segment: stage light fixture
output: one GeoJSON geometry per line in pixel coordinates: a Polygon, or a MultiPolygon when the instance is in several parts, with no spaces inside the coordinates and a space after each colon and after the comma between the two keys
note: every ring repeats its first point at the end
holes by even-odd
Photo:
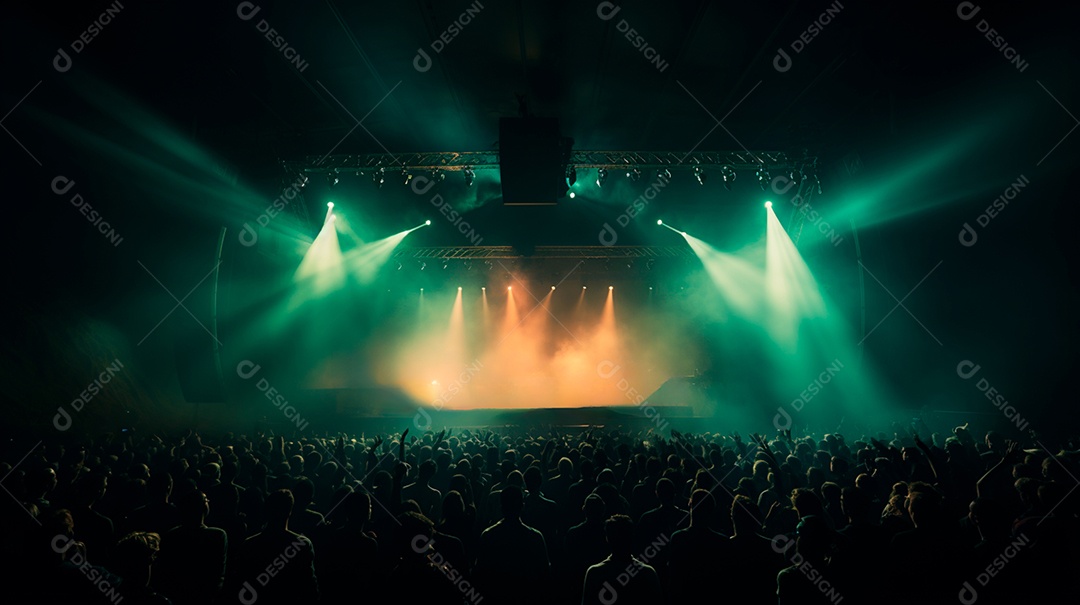
{"type": "Polygon", "coordinates": [[[385,168],[380,168],[372,173],[372,177],[373,183],[380,189],[385,180],[385,168]]]}
{"type": "Polygon", "coordinates": [[[402,177],[404,185],[408,185],[412,180],[413,176],[407,169],[403,167],[402,172],[402,177]]]}
{"type": "Polygon", "coordinates": [[[699,166],[694,166],[693,171],[695,177],[700,185],[704,185],[706,181],[706,175],[703,169],[699,166]]]}
{"type": "Polygon", "coordinates": [[[790,170],[788,175],[791,183],[795,185],[799,184],[803,177],[800,170],[793,166],[790,170]]]}
{"type": "Polygon", "coordinates": [[[445,171],[441,171],[436,169],[431,171],[430,176],[431,180],[435,182],[441,182],[445,180],[446,176],[445,171]]]}
{"type": "Polygon", "coordinates": [[[430,219],[429,219],[425,221],[425,226],[430,226],[431,224],[431,223],[430,219]]]}
{"type": "Polygon", "coordinates": [[[333,209],[334,207],[334,203],[331,201],[327,203],[327,206],[329,209],[333,209]]]}
{"type": "Polygon", "coordinates": [[[763,192],[767,189],[771,179],[770,173],[763,164],[757,171],[757,177],[759,185],[763,192]]]}
{"type": "Polygon", "coordinates": [[[426,262],[421,262],[420,265],[420,270],[422,271],[426,269],[426,262]]]}
{"type": "Polygon", "coordinates": [[[576,196],[575,192],[571,191],[568,193],[568,197],[572,199],[576,197],[576,196]]]}
{"type": "Polygon", "coordinates": [[[613,286],[609,285],[609,291],[613,290],[613,286]]]}
{"type": "Polygon", "coordinates": [[[333,188],[335,186],[339,183],[339,179],[336,175],[332,173],[328,173],[327,176],[329,187],[333,188]]]}
{"type": "Polygon", "coordinates": [[[640,169],[636,168],[631,169],[633,170],[628,170],[627,177],[633,182],[637,182],[640,178],[642,173],[640,169]]]}
{"type": "Polygon", "coordinates": [[[661,219],[658,219],[656,223],[659,227],[659,225],[663,225],[663,223],[661,219]]]}
{"type": "Polygon", "coordinates": [[[598,187],[602,187],[604,182],[607,177],[607,172],[605,168],[600,168],[597,172],[596,184],[598,187]]]}
{"type": "Polygon", "coordinates": [[[466,187],[471,187],[473,184],[475,178],[475,174],[471,167],[465,167],[463,171],[464,179],[466,187]]]}
{"type": "Polygon", "coordinates": [[[588,287],[583,285],[582,288],[582,290],[586,290],[587,288],[588,287]]]}
{"type": "Polygon", "coordinates": [[[509,291],[513,290],[512,289],[512,286],[508,286],[507,289],[509,291]]]}
{"type": "Polygon", "coordinates": [[[765,208],[768,209],[772,208],[772,202],[770,201],[766,201],[764,204],[765,208]]]}
{"type": "Polygon", "coordinates": [[[567,167],[566,176],[566,180],[568,187],[572,187],[576,182],[577,178],[576,167],[572,165],[567,167]]]}
{"type": "Polygon", "coordinates": [[[308,182],[309,178],[305,175],[301,174],[299,180],[299,186],[300,188],[304,188],[308,182]]]}
{"type": "Polygon", "coordinates": [[[460,291],[462,291],[463,288],[460,286],[458,286],[457,290],[460,291]]]}
{"type": "Polygon", "coordinates": [[[554,286],[553,284],[551,287],[551,290],[555,290],[556,288],[555,284],[554,286]]]}
{"type": "Polygon", "coordinates": [[[724,187],[730,192],[732,184],[736,178],[736,174],[733,168],[726,165],[721,167],[721,176],[724,182],[724,187]]]}
{"type": "Polygon", "coordinates": [[[666,182],[671,180],[672,174],[669,169],[665,168],[661,170],[658,170],[657,175],[657,180],[666,182]]]}

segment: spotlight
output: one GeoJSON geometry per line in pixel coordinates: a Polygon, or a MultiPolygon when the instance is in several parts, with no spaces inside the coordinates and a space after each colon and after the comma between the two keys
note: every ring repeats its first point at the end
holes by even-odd
{"type": "Polygon", "coordinates": [[[385,180],[385,168],[380,168],[372,173],[372,178],[373,182],[377,187],[381,188],[385,180]]]}
{"type": "Polygon", "coordinates": [[[613,286],[609,285],[609,291],[613,290],[613,286]]]}
{"type": "Polygon", "coordinates": [[[672,175],[669,169],[665,168],[661,170],[658,170],[657,175],[657,180],[665,182],[670,181],[672,175]]]}
{"type": "Polygon", "coordinates": [[[463,171],[464,179],[466,187],[472,187],[475,177],[475,172],[469,167],[465,167],[463,171]]]}
{"type": "Polygon", "coordinates": [[[329,209],[333,209],[334,207],[334,203],[331,201],[327,203],[327,206],[329,209]]]}
{"type": "Polygon", "coordinates": [[[429,219],[425,221],[425,225],[428,226],[432,225],[430,219],[429,219]]]}
{"type": "Polygon", "coordinates": [[[328,183],[331,188],[337,185],[339,181],[338,177],[334,174],[328,172],[327,177],[328,183]]]}
{"type": "Polygon", "coordinates": [[[567,167],[566,174],[566,180],[568,187],[572,187],[576,182],[577,176],[576,171],[576,167],[572,165],[567,167]]]}
{"type": "Polygon", "coordinates": [[[663,223],[661,219],[658,219],[656,223],[659,227],[659,225],[663,225],[663,223]]]}
{"type": "Polygon", "coordinates": [[[413,175],[409,173],[407,169],[403,167],[402,170],[402,176],[404,184],[407,185],[412,181],[413,175]]]}
{"type": "Polygon", "coordinates": [[[431,180],[435,182],[441,182],[445,180],[446,176],[445,171],[441,171],[436,169],[431,171],[430,176],[431,180]]]}
{"type": "Polygon", "coordinates": [[[597,172],[596,184],[598,187],[602,187],[604,182],[607,177],[607,173],[606,169],[600,168],[597,172]]]}
{"type": "Polygon", "coordinates": [[[582,290],[586,290],[587,288],[588,287],[583,285],[582,288],[582,290]]]}
{"type": "Polygon", "coordinates": [[[402,270],[402,265],[399,261],[397,264],[397,270],[402,270]]]}
{"type": "Polygon", "coordinates": [[[570,191],[568,195],[568,197],[572,199],[576,197],[576,196],[575,192],[571,191],[570,191]]]}
{"type": "Polygon", "coordinates": [[[463,288],[460,285],[457,289],[458,291],[462,291],[463,288]]]}
{"type": "Polygon", "coordinates": [[[772,202],[770,201],[766,201],[764,204],[765,208],[768,209],[772,208],[772,202]]]}
{"type": "Polygon", "coordinates": [[[486,287],[482,287],[482,289],[481,287],[482,291],[486,291],[486,287]]]}
{"type": "Polygon", "coordinates": [[[723,179],[725,189],[730,191],[732,183],[735,181],[736,175],[735,171],[729,166],[724,165],[720,170],[722,179],[723,179]]]}
{"type": "Polygon", "coordinates": [[[757,178],[762,191],[766,190],[771,180],[770,174],[766,167],[763,164],[757,171],[757,178]]]}
{"type": "Polygon", "coordinates": [[[706,180],[706,174],[700,166],[694,166],[693,171],[695,177],[700,185],[704,185],[706,180]]]}
{"type": "Polygon", "coordinates": [[[628,171],[627,176],[631,181],[636,182],[640,179],[642,173],[640,169],[636,168],[628,171]]]}
{"type": "Polygon", "coordinates": [[[554,286],[553,284],[551,287],[551,290],[555,290],[556,288],[555,284],[554,286]]]}
{"type": "Polygon", "coordinates": [[[797,169],[796,167],[792,166],[788,174],[791,184],[798,185],[802,178],[801,170],[797,169]]]}
{"type": "Polygon", "coordinates": [[[299,180],[299,184],[300,188],[304,188],[308,182],[309,178],[305,175],[301,174],[299,180]]]}
{"type": "Polygon", "coordinates": [[[426,269],[426,262],[421,262],[420,270],[422,271],[426,269]]]}
{"type": "Polygon", "coordinates": [[[513,290],[512,289],[512,286],[508,286],[507,289],[509,291],[513,290]]]}
{"type": "Polygon", "coordinates": [[[424,289],[425,288],[420,288],[420,292],[423,293],[424,289]]]}

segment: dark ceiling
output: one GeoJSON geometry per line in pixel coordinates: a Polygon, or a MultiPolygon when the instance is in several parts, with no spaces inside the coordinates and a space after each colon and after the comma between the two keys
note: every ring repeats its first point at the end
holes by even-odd
{"type": "Polygon", "coordinates": [[[561,118],[563,131],[582,149],[664,149],[811,148],[840,156],[859,147],[881,144],[905,127],[925,118],[928,103],[938,107],[967,96],[989,78],[998,78],[998,94],[1030,78],[1009,80],[1011,66],[974,27],[984,16],[1040,70],[1062,71],[1076,44],[1058,25],[1069,19],[1031,4],[987,7],[971,21],[960,20],[953,1],[914,6],[894,3],[756,2],[619,2],[617,14],[604,21],[605,2],[493,1],[482,2],[261,2],[251,20],[240,19],[250,3],[208,2],[129,4],[76,56],[72,71],[59,75],[50,64],[58,48],[67,48],[110,4],[23,3],[5,20],[6,96],[11,106],[39,79],[45,82],[33,101],[63,109],[54,80],[85,70],[174,121],[178,128],[244,168],[253,161],[311,153],[484,150],[496,144],[498,117],[518,115],[521,94],[531,114],[561,118]],[[304,63],[302,72],[259,29],[272,27],[304,63]],[[633,28],[666,65],[661,72],[621,30],[633,28]],[[479,10],[457,34],[447,30],[471,7],[479,10]],[[422,73],[413,66],[421,48],[431,57],[431,68],[422,73]],[[840,11],[815,36],[811,30],[829,8],[840,11]],[[793,59],[783,73],[773,67],[779,48],[793,59]],[[431,49],[442,33],[451,41],[437,54],[431,49]],[[811,41],[794,53],[800,34],[811,41]]]}

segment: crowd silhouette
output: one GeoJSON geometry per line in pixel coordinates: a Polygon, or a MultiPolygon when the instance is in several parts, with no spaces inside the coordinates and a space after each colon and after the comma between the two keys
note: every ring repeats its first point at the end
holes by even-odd
{"type": "Polygon", "coordinates": [[[431,603],[659,605],[700,599],[789,604],[816,603],[1078,603],[1079,503],[1076,443],[1058,443],[1052,451],[1033,434],[1014,442],[992,432],[977,437],[966,425],[944,434],[930,433],[925,426],[894,426],[873,435],[748,435],[708,433],[668,435],[608,428],[566,429],[536,427],[324,436],[161,434],[109,434],[81,441],[43,442],[26,455],[5,453],[0,511],[4,526],[3,603],[305,604],[394,600],[431,603]]]}

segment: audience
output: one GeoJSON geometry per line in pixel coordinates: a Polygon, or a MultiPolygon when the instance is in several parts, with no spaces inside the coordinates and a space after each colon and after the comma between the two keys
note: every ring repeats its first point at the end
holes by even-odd
{"type": "Polygon", "coordinates": [[[132,433],[46,443],[27,454],[12,445],[1,454],[3,528],[3,603],[295,604],[400,599],[432,603],[672,604],[704,599],[787,604],[818,603],[1080,603],[1076,569],[1080,561],[1080,492],[1077,442],[1013,441],[990,431],[981,440],[967,425],[939,435],[894,424],[890,433],[762,436],[713,433],[659,435],[616,428],[558,431],[549,427],[446,431],[442,433],[314,436],[162,434],[140,437],[132,433]]]}

